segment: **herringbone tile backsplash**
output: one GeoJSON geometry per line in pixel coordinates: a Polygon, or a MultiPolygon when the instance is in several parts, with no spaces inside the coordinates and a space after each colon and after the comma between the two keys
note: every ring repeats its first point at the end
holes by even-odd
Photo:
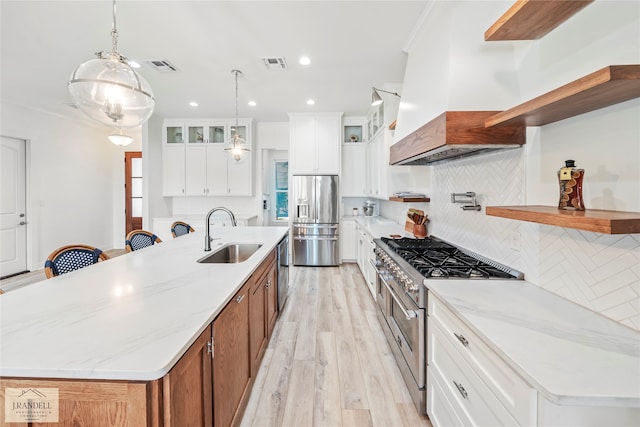
{"type": "Polygon", "coordinates": [[[525,151],[518,148],[434,165],[429,207],[430,233],[524,272],[528,281],[640,331],[640,235],[608,235],[486,216],[485,207],[493,205],[525,205],[525,151]],[[451,193],[476,192],[482,211],[463,211],[460,204],[451,204],[451,193]]]}

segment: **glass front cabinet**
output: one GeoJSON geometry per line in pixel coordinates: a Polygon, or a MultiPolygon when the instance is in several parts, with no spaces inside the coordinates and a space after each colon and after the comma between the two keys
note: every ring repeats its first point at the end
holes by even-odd
{"type": "Polygon", "coordinates": [[[241,138],[251,147],[252,119],[238,119],[238,126],[235,119],[167,120],[163,123],[163,196],[202,196],[229,195],[252,196],[252,152],[247,153],[239,162],[230,157],[228,152],[223,150],[237,130],[241,138]]]}

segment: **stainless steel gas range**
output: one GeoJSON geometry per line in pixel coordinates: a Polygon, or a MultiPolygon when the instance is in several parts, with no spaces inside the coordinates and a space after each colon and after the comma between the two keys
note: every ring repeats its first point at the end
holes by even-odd
{"type": "Polygon", "coordinates": [[[376,299],[379,319],[395,358],[417,409],[421,413],[426,413],[427,317],[427,290],[424,284],[429,280],[464,279],[523,279],[522,273],[439,239],[431,237],[424,239],[390,239],[384,238],[375,239],[375,268],[377,272],[376,291],[376,299]]]}

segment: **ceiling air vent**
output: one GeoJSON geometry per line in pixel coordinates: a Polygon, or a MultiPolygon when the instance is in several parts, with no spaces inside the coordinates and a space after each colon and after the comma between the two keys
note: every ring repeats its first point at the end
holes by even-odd
{"type": "Polygon", "coordinates": [[[144,62],[156,70],[162,73],[173,73],[178,71],[176,67],[168,61],[166,60],[148,60],[144,62]]]}
{"type": "Polygon", "coordinates": [[[286,62],[284,58],[285,57],[265,57],[261,58],[268,70],[286,70],[287,68],[286,62]]]}

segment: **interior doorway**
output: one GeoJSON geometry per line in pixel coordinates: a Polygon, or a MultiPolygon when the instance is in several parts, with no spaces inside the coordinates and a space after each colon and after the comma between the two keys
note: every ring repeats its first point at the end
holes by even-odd
{"type": "Polygon", "coordinates": [[[142,191],[142,182],[143,178],[142,173],[142,152],[125,152],[125,214],[126,222],[125,229],[127,234],[133,230],[142,228],[142,208],[143,204],[142,191]]]}
{"type": "Polygon", "coordinates": [[[0,278],[7,277],[22,273],[27,271],[27,234],[26,189],[26,141],[2,136],[0,140],[0,230],[0,278]]]}

